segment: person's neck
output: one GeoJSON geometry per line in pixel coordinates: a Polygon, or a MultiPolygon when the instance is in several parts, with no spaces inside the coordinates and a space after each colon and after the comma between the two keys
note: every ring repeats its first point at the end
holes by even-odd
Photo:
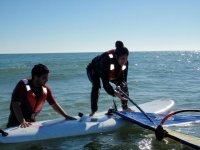
{"type": "Polygon", "coordinates": [[[40,85],[34,80],[32,80],[32,83],[34,87],[41,87],[41,85],[40,85]]]}

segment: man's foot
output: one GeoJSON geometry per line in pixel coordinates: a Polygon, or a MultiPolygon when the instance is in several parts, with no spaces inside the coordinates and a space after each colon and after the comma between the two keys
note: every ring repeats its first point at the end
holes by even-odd
{"type": "Polygon", "coordinates": [[[95,113],[96,112],[91,112],[89,115],[89,117],[93,117],[95,113]]]}

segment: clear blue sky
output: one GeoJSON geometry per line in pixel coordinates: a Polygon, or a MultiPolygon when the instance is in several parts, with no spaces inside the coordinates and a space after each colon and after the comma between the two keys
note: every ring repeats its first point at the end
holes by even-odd
{"type": "Polygon", "coordinates": [[[131,51],[165,50],[200,50],[200,0],[0,0],[0,53],[27,53],[50,52],[68,52],[105,51],[114,47],[115,40],[122,40],[127,48],[131,51]]]}

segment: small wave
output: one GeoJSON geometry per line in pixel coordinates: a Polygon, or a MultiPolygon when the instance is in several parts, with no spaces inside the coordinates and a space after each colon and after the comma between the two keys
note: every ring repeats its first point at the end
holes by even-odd
{"type": "Polygon", "coordinates": [[[5,77],[8,75],[11,76],[9,75],[14,75],[19,73],[22,74],[26,73],[26,72],[30,74],[30,71],[28,67],[26,66],[15,66],[17,67],[12,67],[0,69],[0,76],[5,77]]]}

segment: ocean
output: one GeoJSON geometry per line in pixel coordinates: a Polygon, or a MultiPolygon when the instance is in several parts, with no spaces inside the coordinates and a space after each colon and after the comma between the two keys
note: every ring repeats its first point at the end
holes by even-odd
{"type": "MultiPolygon", "coordinates": [[[[0,112],[0,129],[5,128],[8,118],[10,101],[12,92],[19,80],[31,77],[31,70],[34,65],[40,63],[45,64],[50,70],[50,75],[48,83],[52,90],[54,96],[67,113],[74,116],[81,112],[85,114],[90,113],[90,98],[91,84],[88,79],[86,73],[86,66],[92,59],[100,53],[52,53],[50,54],[0,54],[0,112]]],[[[172,110],[185,109],[191,108],[198,109],[200,108],[199,102],[200,98],[200,52],[178,51],[176,52],[131,52],[129,56],[129,61],[128,84],[130,97],[138,104],[159,99],[171,99],[175,101],[175,105],[172,110]]],[[[134,125],[130,125],[113,132],[95,134],[84,136],[70,138],[66,138],[35,142],[30,143],[10,144],[0,144],[0,150],[27,150],[25,149],[34,150],[78,150],[82,149],[87,150],[102,150],[100,149],[113,150],[117,149],[126,150],[185,150],[190,148],[173,141],[163,142],[158,142],[152,132],[144,130],[134,125]]],[[[108,109],[112,104],[112,98],[101,87],[99,102],[99,112],[108,109]]],[[[61,116],[54,112],[50,106],[46,103],[43,109],[36,120],[53,119],[61,116]]],[[[200,136],[200,130],[196,130],[195,134],[200,136]]],[[[120,107],[119,102],[117,107],[120,107]]]]}

